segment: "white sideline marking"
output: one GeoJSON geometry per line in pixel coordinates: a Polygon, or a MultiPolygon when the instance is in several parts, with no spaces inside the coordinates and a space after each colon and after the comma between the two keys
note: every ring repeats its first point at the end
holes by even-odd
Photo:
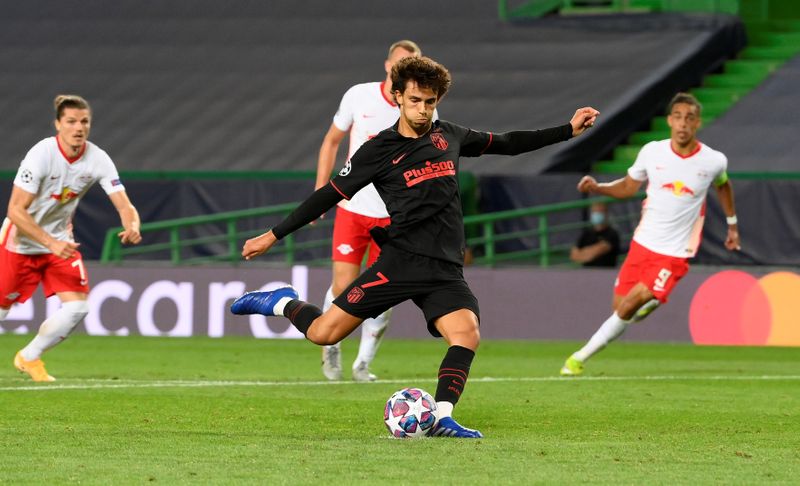
{"type": "MultiPolygon", "coordinates": [[[[144,388],[190,388],[247,386],[254,387],[297,386],[323,386],[362,385],[370,383],[357,383],[350,381],[299,381],[295,382],[279,381],[237,381],[215,380],[190,380],[130,381],[106,379],[89,379],[85,380],[76,380],[72,383],[5,386],[0,387],[0,391],[39,391],[109,389],[144,388]]],[[[556,376],[546,377],[478,377],[468,379],[469,383],[522,382],[558,382],[567,383],[591,381],[768,381],[800,381],[800,375],[764,375],[738,376],[734,375],[700,376],[599,376],[565,377],[556,376]]],[[[407,384],[411,382],[434,382],[434,379],[424,379],[415,378],[409,379],[377,380],[370,384],[407,384]]]]}

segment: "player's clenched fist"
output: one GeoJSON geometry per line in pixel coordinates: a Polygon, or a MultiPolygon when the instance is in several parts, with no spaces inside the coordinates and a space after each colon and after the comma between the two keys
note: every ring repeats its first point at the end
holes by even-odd
{"type": "Polygon", "coordinates": [[[599,113],[596,109],[589,107],[584,107],[577,110],[576,111],[570,122],[573,129],[573,137],[579,135],[589,128],[593,126],[599,113]]]}
{"type": "Polygon", "coordinates": [[[141,234],[138,230],[134,229],[128,229],[118,233],[118,237],[119,237],[122,244],[139,244],[142,240],[141,234]]]}
{"type": "Polygon", "coordinates": [[[247,261],[266,252],[277,242],[277,238],[274,235],[271,230],[255,238],[248,239],[243,246],[242,255],[247,261]]]}
{"type": "Polygon", "coordinates": [[[591,176],[586,175],[579,182],[577,187],[578,191],[585,193],[592,193],[596,192],[598,188],[598,184],[596,180],[591,176]]]}

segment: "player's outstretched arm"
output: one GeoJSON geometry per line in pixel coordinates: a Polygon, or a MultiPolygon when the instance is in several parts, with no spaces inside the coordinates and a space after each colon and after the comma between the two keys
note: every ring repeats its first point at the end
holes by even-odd
{"type": "Polygon", "coordinates": [[[731,251],[741,250],[740,239],[738,229],[738,221],[736,215],[734,198],[732,185],[730,180],[726,180],[723,184],[716,186],[717,194],[724,212],[727,218],[728,224],[727,236],[724,244],[726,248],[731,251]]]}
{"type": "Polygon", "coordinates": [[[242,251],[242,255],[247,261],[266,252],[280,239],[315,220],[343,199],[342,195],[329,183],[316,191],[280,223],[270,230],[257,237],[247,240],[242,251]]]}
{"type": "Polygon", "coordinates": [[[549,145],[568,140],[580,134],[593,125],[599,112],[592,108],[586,107],[578,110],[569,122],[560,126],[537,130],[512,131],[493,134],[490,143],[480,152],[487,154],[516,155],[533,151],[549,145]]]}
{"type": "Polygon", "coordinates": [[[596,194],[610,196],[616,198],[623,199],[634,196],[639,190],[643,182],[635,180],[628,175],[624,177],[608,183],[599,183],[591,176],[587,175],[580,180],[577,186],[578,191],[589,194],[596,194]]]}

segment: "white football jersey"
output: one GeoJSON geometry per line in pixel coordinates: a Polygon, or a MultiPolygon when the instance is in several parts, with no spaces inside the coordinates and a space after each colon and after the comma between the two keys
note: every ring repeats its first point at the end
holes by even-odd
{"type": "MultiPolygon", "coordinates": [[[[41,141],[31,148],[21,163],[13,184],[29,193],[37,195],[28,210],[35,222],[56,239],[66,241],[74,241],[72,231],[72,217],[80,200],[94,183],[99,181],[105,192],[109,194],[123,190],[116,167],[107,153],[87,140],[83,153],[73,159],[69,159],[59,145],[56,137],[50,137],[41,141]]],[[[9,251],[24,254],[43,254],[51,252],[34,240],[19,232],[16,226],[6,217],[0,230],[0,243],[9,251]]]]}
{"type": "MultiPolygon", "coordinates": [[[[349,139],[348,160],[368,140],[375,137],[380,132],[392,126],[398,119],[400,114],[397,106],[394,101],[385,97],[383,91],[384,81],[358,84],[353,86],[344,94],[338,110],[333,119],[334,126],[343,131],[349,131],[349,139]]],[[[389,216],[384,203],[373,184],[369,184],[356,193],[350,200],[342,200],[338,205],[349,211],[365,216],[377,218],[388,218],[389,216]]],[[[438,117],[435,111],[434,120],[438,117]]]]}
{"type": "Polygon", "coordinates": [[[695,152],[685,157],[673,152],[670,140],[649,142],[640,151],[634,164],[629,168],[628,173],[635,180],[648,182],[641,220],[633,236],[634,240],[651,251],[661,254],[683,258],[689,258],[695,256],[700,243],[705,215],[706,196],[712,183],[724,175],[727,168],[727,159],[724,154],[699,143],[695,152]]]}

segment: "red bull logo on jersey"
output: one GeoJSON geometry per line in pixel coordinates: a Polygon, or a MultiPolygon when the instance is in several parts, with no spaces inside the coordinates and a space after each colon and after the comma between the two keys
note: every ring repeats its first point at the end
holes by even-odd
{"type": "Polygon", "coordinates": [[[448,161],[434,162],[426,161],[424,166],[420,168],[416,168],[408,170],[403,173],[404,178],[408,188],[424,181],[444,176],[455,176],[456,174],[454,162],[451,160],[447,160],[448,161]]]}
{"type": "Polygon", "coordinates": [[[61,193],[57,193],[51,194],[51,198],[57,201],[61,204],[65,204],[78,197],[80,195],[75,192],[68,187],[65,187],[61,193]]]}
{"type": "Polygon", "coordinates": [[[695,192],[681,181],[676,181],[668,183],[662,184],[661,188],[667,190],[671,192],[676,196],[680,197],[686,195],[690,196],[694,196],[695,192]]]}

